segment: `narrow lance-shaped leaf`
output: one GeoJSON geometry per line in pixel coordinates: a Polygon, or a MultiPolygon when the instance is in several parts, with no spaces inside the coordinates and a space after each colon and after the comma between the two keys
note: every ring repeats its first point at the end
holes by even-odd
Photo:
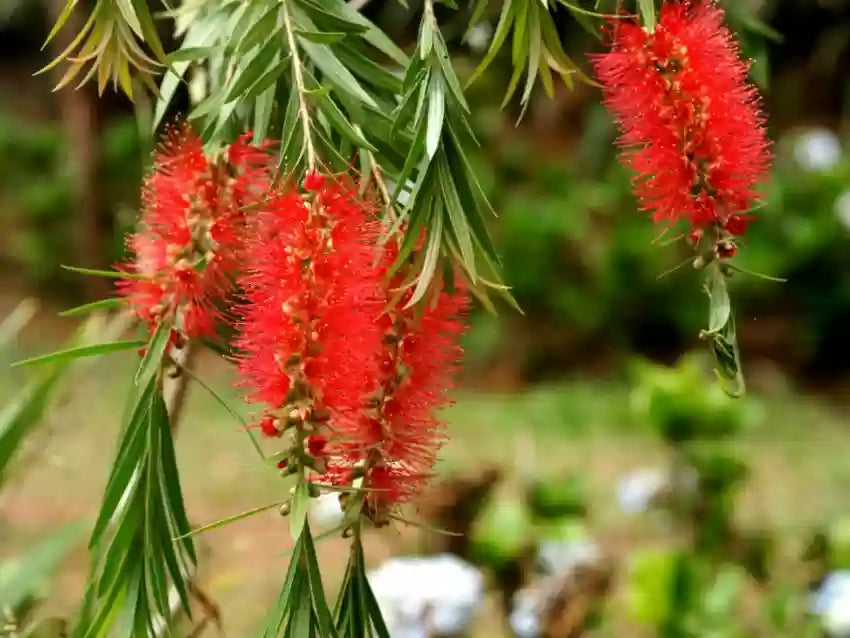
{"type": "Polygon", "coordinates": [[[95,356],[132,349],[137,349],[145,345],[146,342],[137,340],[125,340],[107,343],[73,347],[63,350],[18,361],[13,363],[11,367],[16,367],[34,365],[41,365],[73,360],[78,358],[95,356]]]}
{"type": "Polygon", "coordinates": [[[647,30],[650,32],[654,31],[656,23],[656,15],[655,0],[638,0],[639,8],[643,23],[647,30]]]}

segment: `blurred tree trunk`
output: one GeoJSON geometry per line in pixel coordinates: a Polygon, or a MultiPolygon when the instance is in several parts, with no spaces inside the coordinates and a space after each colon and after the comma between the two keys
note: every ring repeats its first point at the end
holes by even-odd
{"type": "MultiPolygon", "coordinates": [[[[94,268],[102,268],[106,234],[109,230],[109,221],[101,213],[99,174],[100,156],[100,133],[99,102],[94,83],[87,83],[78,89],[72,84],[56,93],[65,141],[65,160],[73,185],[73,215],[76,220],[72,237],[75,265],[94,268]]],[[[52,57],[58,56],[68,45],[84,24],[90,3],[83,1],[76,6],[64,27],[50,43],[52,57]]],[[[110,287],[108,280],[98,277],[86,277],[81,279],[87,298],[101,298],[109,294],[110,287]]],[[[51,27],[64,7],[66,0],[50,0],[48,14],[51,27]]],[[[61,78],[66,68],[65,64],[59,64],[55,70],[56,81],[61,78]]]]}

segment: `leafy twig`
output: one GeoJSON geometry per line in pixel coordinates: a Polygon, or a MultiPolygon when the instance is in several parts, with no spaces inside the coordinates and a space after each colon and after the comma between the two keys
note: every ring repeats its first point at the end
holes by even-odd
{"type": "Polygon", "coordinates": [[[317,157],[312,135],[309,112],[305,96],[305,85],[301,65],[301,60],[295,38],[293,25],[288,6],[288,0],[284,0],[281,4],[281,12],[287,39],[290,50],[294,89],[297,93],[298,105],[304,136],[304,145],[307,158],[307,167],[310,172],[316,169],[317,157]]]}

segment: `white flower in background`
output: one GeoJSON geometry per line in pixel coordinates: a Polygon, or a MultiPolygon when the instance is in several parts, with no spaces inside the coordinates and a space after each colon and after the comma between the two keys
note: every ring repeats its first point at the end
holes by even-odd
{"type": "Polygon", "coordinates": [[[617,488],[617,499],[622,511],[627,514],[637,514],[646,510],[655,498],[659,496],[668,486],[668,479],[664,472],[655,468],[647,468],[626,475],[619,480],[617,488]]]}
{"type": "Polygon", "coordinates": [[[369,573],[368,577],[392,638],[429,638],[432,634],[445,635],[460,634],[468,629],[483,595],[483,578],[475,567],[450,554],[425,557],[406,557],[390,559],[369,573]]]}
{"type": "Polygon", "coordinates": [[[794,156],[797,162],[804,168],[811,171],[821,171],[830,169],[839,161],[842,155],[842,149],[838,137],[829,129],[819,127],[808,130],[797,137],[794,146],[794,156]]]}
{"type": "Polygon", "coordinates": [[[591,540],[579,539],[567,541],[545,541],[539,546],[537,557],[538,565],[545,575],[534,584],[517,591],[513,598],[509,623],[516,638],[539,638],[542,620],[549,612],[554,602],[562,592],[566,584],[575,581],[577,569],[591,567],[601,562],[603,558],[602,549],[591,540]]]}
{"type": "Polygon", "coordinates": [[[320,533],[334,528],[341,524],[344,516],[340,503],[338,493],[332,492],[323,494],[316,498],[311,500],[311,504],[308,513],[310,523],[314,530],[320,533]]]}
{"type": "Polygon", "coordinates": [[[492,25],[486,23],[479,23],[470,28],[465,37],[467,43],[471,50],[480,53],[486,49],[490,41],[493,32],[492,25]]]}
{"type": "Polygon", "coordinates": [[[553,541],[545,541],[540,544],[537,554],[538,565],[544,573],[552,575],[561,575],[573,572],[577,568],[594,565],[602,559],[602,552],[598,545],[592,541],[586,540],[574,540],[565,542],[553,541]]]}
{"type": "Polygon", "coordinates": [[[850,638],[850,570],[841,570],[829,574],[823,582],[818,590],[813,594],[810,605],[810,611],[821,618],[821,623],[827,634],[833,638],[850,638]]]}
{"type": "Polygon", "coordinates": [[[547,597],[538,589],[525,588],[516,592],[513,598],[513,604],[509,618],[509,624],[516,638],[539,638],[541,629],[541,619],[548,602],[547,597]]]}

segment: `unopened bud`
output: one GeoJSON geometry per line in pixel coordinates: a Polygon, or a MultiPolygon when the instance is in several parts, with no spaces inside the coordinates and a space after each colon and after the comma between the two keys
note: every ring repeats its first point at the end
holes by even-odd
{"type": "Polygon", "coordinates": [[[722,259],[727,259],[732,257],[736,254],[737,250],[737,246],[733,241],[725,240],[718,243],[716,249],[718,257],[722,259]]]}
{"type": "Polygon", "coordinates": [[[285,502],[280,506],[279,511],[280,516],[284,517],[288,516],[291,512],[291,502],[285,502]]]}

